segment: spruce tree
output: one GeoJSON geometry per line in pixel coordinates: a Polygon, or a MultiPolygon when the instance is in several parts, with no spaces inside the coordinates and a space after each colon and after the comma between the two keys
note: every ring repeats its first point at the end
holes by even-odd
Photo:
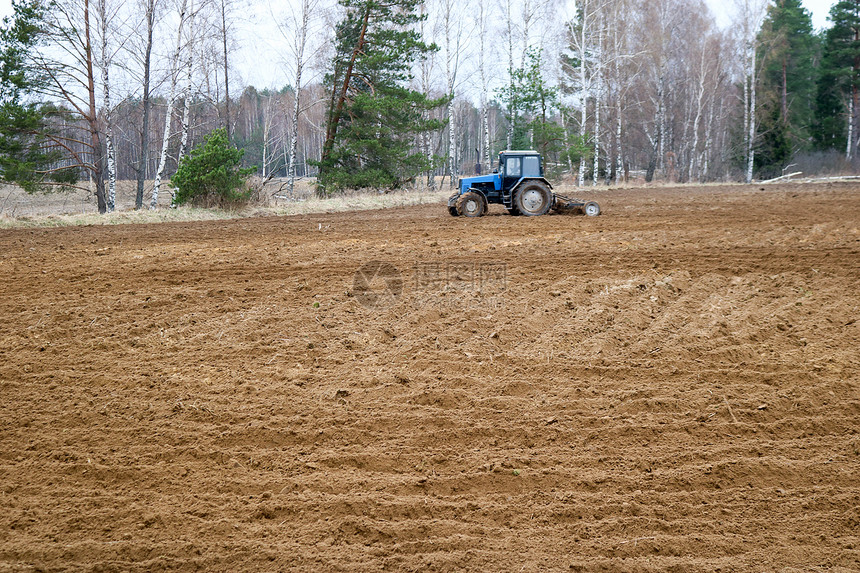
{"type": "Polygon", "coordinates": [[[844,0],[837,3],[831,8],[830,15],[832,26],[824,35],[820,74],[817,86],[816,113],[813,135],[816,146],[821,150],[834,149],[846,151],[849,158],[855,154],[857,142],[858,90],[860,86],[860,0],[844,0]],[[852,141],[848,144],[849,135],[852,141]]]}
{"type": "Polygon", "coordinates": [[[429,116],[426,112],[444,104],[448,98],[434,99],[409,88],[412,64],[419,56],[437,49],[435,45],[425,45],[413,25],[424,17],[415,13],[420,0],[339,0],[346,13],[336,30],[336,52],[325,80],[330,96],[318,183],[322,194],[348,188],[365,188],[388,189],[401,186],[432,167],[432,161],[414,149],[414,142],[419,133],[440,129],[444,123],[429,116]]]}
{"type": "Polygon", "coordinates": [[[543,154],[545,162],[556,164],[563,149],[564,135],[563,128],[551,120],[551,116],[559,107],[558,89],[549,85],[543,77],[542,68],[542,48],[528,48],[523,66],[509,71],[511,80],[508,86],[498,89],[496,93],[499,99],[512,114],[505,117],[513,126],[512,149],[536,149],[543,154]]]}
{"type": "Polygon", "coordinates": [[[815,108],[816,61],[818,50],[818,41],[813,32],[811,16],[798,0],[779,0],[770,7],[760,35],[763,59],[759,94],[763,115],[760,125],[760,131],[763,135],[756,152],[756,163],[760,170],[775,172],[781,169],[791,158],[793,153],[809,148],[815,108]]]}

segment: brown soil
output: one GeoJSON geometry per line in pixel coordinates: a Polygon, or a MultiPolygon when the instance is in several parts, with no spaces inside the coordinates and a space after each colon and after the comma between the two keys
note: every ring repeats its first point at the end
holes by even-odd
{"type": "Polygon", "coordinates": [[[452,219],[443,205],[346,214],[155,225],[0,231],[0,570],[451,571],[621,570],[626,571],[859,570],[860,562],[860,187],[846,184],[608,191],[597,194],[604,216],[510,217],[496,209],[480,220],[452,219]]]}

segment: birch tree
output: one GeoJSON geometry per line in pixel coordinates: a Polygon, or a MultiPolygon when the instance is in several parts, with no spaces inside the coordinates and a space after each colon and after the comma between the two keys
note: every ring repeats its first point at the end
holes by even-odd
{"type": "Polygon", "coordinates": [[[758,33],[765,15],[768,0],[735,0],[736,20],[741,38],[740,41],[743,88],[743,127],[745,166],[745,183],[751,183],[753,175],[755,158],[755,147],[757,131],[757,78],[758,56],[758,33]]]}
{"type": "MultiPolygon", "coordinates": [[[[435,88],[433,84],[436,59],[435,60],[436,51],[427,51],[420,54],[418,69],[421,91],[425,96],[430,97],[435,88]]],[[[433,133],[429,131],[422,131],[418,136],[419,145],[422,153],[427,160],[426,183],[429,189],[435,189],[435,172],[433,159],[435,152],[433,145],[433,133]]],[[[423,1],[418,7],[420,17],[418,23],[418,31],[421,38],[427,37],[427,4],[423,1]]],[[[424,110],[423,114],[426,121],[430,119],[431,110],[424,110]]]]}
{"type": "Polygon", "coordinates": [[[115,211],[117,177],[116,154],[113,139],[113,109],[111,95],[110,70],[113,65],[114,57],[118,48],[113,46],[109,46],[109,40],[115,25],[119,8],[119,4],[109,4],[109,0],[97,0],[96,9],[98,16],[98,31],[100,51],[99,63],[101,70],[102,96],[103,94],[102,108],[104,127],[106,162],[108,185],[106,202],[107,212],[115,211]]]}
{"type": "Polygon", "coordinates": [[[480,157],[487,170],[491,165],[491,152],[489,120],[489,74],[487,68],[487,55],[488,43],[491,47],[495,42],[488,42],[490,31],[490,20],[486,3],[487,0],[477,0],[478,10],[475,27],[478,35],[478,73],[480,81],[480,97],[481,139],[482,143],[480,157]]]}
{"type": "MultiPolygon", "coordinates": [[[[510,79],[515,69],[514,55],[515,45],[515,34],[516,26],[514,23],[514,0],[502,0],[505,19],[505,31],[504,35],[506,42],[506,51],[508,67],[509,84],[510,86],[510,79]]],[[[515,100],[512,93],[508,95],[508,116],[509,118],[506,141],[506,148],[509,149],[512,147],[515,126],[514,121],[518,111],[511,106],[515,100]]]]}
{"type": "Polygon", "coordinates": [[[140,128],[140,143],[138,151],[138,158],[136,165],[137,178],[135,201],[135,209],[143,208],[144,186],[148,170],[150,137],[151,93],[150,83],[151,79],[154,32],[158,0],[142,0],[140,5],[144,28],[141,48],[143,53],[140,63],[142,67],[142,90],[141,94],[142,106],[142,124],[140,128]]]}
{"type": "MultiPolygon", "coordinates": [[[[569,81],[569,89],[574,91],[576,103],[579,107],[579,144],[584,145],[587,139],[588,111],[589,101],[593,99],[596,76],[596,67],[595,63],[599,49],[598,38],[599,14],[602,0],[581,0],[577,5],[576,20],[568,23],[569,45],[564,56],[563,70],[569,81]]],[[[580,153],[577,186],[582,187],[585,181],[586,167],[586,154],[580,153]]]]}
{"type": "Polygon", "coordinates": [[[290,196],[293,194],[296,176],[299,124],[303,104],[301,95],[307,81],[306,69],[309,63],[322,50],[327,34],[323,34],[323,5],[321,0],[301,0],[300,7],[289,12],[280,19],[279,29],[288,46],[292,56],[292,81],[294,88],[294,98],[290,118],[290,131],[287,149],[287,172],[290,196]]]}
{"type": "Polygon", "coordinates": [[[183,68],[185,73],[185,84],[183,92],[183,111],[181,125],[181,139],[177,159],[177,166],[188,152],[190,124],[190,114],[193,80],[195,42],[197,38],[195,24],[195,11],[191,10],[188,21],[185,57],[183,64],[183,68]]]}
{"type": "MultiPolygon", "coordinates": [[[[154,181],[150,204],[150,209],[156,209],[162,179],[167,162],[174,107],[177,95],[177,87],[181,64],[180,60],[183,47],[184,28],[193,10],[193,3],[189,11],[188,0],[180,0],[177,7],[178,15],[178,23],[174,51],[169,63],[170,67],[169,80],[170,84],[166,110],[161,151],[159,157],[159,161],[154,181]]],[[[185,48],[190,51],[191,46],[185,48]]]]}
{"type": "Polygon", "coordinates": [[[457,152],[457,132],[455,118],[455,88],[463,44],[462,39],[463,34],[462,15],[457,8],[460,4],[457,0],[439,0],[440,18],[439,24],[442,29],[445,62],[446,94],[449,98],[447,106],[448,132],[448,172],[450,185],[453,189],[456,183],[455,179],[459,174],[459,164],[457,152]]]}

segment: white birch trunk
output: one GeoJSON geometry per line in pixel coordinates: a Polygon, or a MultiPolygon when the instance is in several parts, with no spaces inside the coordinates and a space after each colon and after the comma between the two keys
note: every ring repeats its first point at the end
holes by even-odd
{"type": "MultiPolygon", "coordinates": [[[[421,150],[430,167],[426,173],[426,184],[429,189],[435,190],[435,170],[433,166],[434,155],[432,145],[432,137],[429,131],[425,131],[420,134],[421,150]]],[[[431,89],[431,77],[433,62],[430,56],[423,54],[421,61],[421,75],[422,89],[423,93],[429,96],[431,89]]],[[[419,29],[421,37],[425,37],[425,26],[426,18],[421,20],[419,29]]],[[[426,15],[426,6],[423,2],[419,8],[422,17],[426,15]]],[[[430,118],[430,113],[426,110],[422,112],[425,120],[430,118]]]]}
{"type": "Polygon", "coordinates": [[[592,182],[592,186],[598,185],[599,169],[599,159],[600,147],[599,143],[600,123],[601,119],[600,114],[600,89],[598,89],[595,95],[594,124],[593,173],[592,182]]]}
{"type": "MultiPolygon", "coordinates": [[[[193,3],[189,20],[189,27],[187,57],[185,65],[186,78],[186,82],[184,90],[182,123],[181,130],[181,139],[177,159],[177,166],[180,164],[184,156],[188,153],[190,125],[190,109],[191,103],[193,63],[194,18],[193,3]]],[[[171,205],[175,207],[175,202],[177,189],[171,186],[171,205]]]]}
{"type": "Polygon", "coordinates": [[[846,150],[846,159],[850,161],[852,159],[853,153],[854,126],[854,99],[855,101],[854,93],[856,89],[853,86],[849,95],[848,108],[848,128],[846,150]]]}
{"type": "MultiPolygon", "coordinates": [[[[563,143],[564,149],[569,150],[569,138],[567,122],[567,116],[562,110],[561,117],[562,125],[563,143]]],[[[572,176],[573,172],[573,165],[570,153],[567,153],[566,155],[568,167],[568,171],[572,176]]]]}
{"type": "Polygon", "coordinates": [[[459,163],[457,155],[457,127],[455,123],[455,110],[454,93],[459,64],[460,44],[461,33],[458,15],[455,11],[455,0],[444,0],[444,8],[443,20],[445,40],[445,67],[447,87],[447,94],[450,99],[447,106],[448,130],[449,183],[452,188],[456,185],[456,178],[459,174],[459,163]]]}
{"type": "Polygon", "coordinates": [[[491,171],[492,167],[492,163],[490,151],[490,140],[489,117],[489,107],[486,98],[482,106],[483,136],[483,151],[485,170],[487,172],[491,171]]]}
{"type": "Polygon", "coordinates": [[[692,128],[693,132],[693,140],[691,145],[692,149],[690,154],[687,181],[693,181],[694,168],[698,177],[698,157],[699,127],[703,110],[703,102],[704,98],[706,73],[705,64],[706,46],[702,45],[700,64],[700,73],[696,104],[696,110],[692,128]]]}
{"type": "MultiPolygon", "coordinates": [[[[447,112],[449,124],[449,140],[448,144],[449,168],[449,182],[452,189],[455,185],[455,180],[459,171],[458,167],[456,139],[455,112],[453,99],[448,103],[447,112]]],[[[449,98],[451,96],[449,91],[449,98]]]]}
{"type": "Polygon", "coordinates": [[[490,148],[489,111],[488,98],[489,86],[484,53],[485,55],[486,37],[488,32],[487,27],[487,19],[485,13],[485,0],[479,0],[478,31],[479,48],[478,59],[479,74],[481,83],[481,106],[482,150],[481,156],[484,163],[484,167],[485,171],[491,171],[490,148]]]}
{"type": "MultiPolygon", "coordinates": [[[[294,99],[291,120],[291,127],[288,152],[288,171],[289,191],[291,197],[294,193],[296,174],[297,148],[298,144],[298,131],[300,115],[300,91],[297,87],[294,99]]],[[[296,65],[296,79],[300,83],[303,70],[303,65],[296,65]]]]}
{"type": "MultiPolygon", "coordinates": [[[[580,138],[579,145],[584,149],[586,130],[587,110],[588,92],[586,84],[586,60],[587,56],[586,43],[586,32],[588,17],[588,0],[582,0],[582,19],[580,33],[579,51],[580,69],[580,84],[581,96],[580,100],[581,110],[579,133],[580,138]]],[[[579,170],[577,184],[578,188],[584,186],[585,170],[586,161],[583,153],[580,158],[579,170]]]]}
{"type": "Polygon", "coordinates": [[[749,50],[750,73],[749,78],[749,105],[748,124],[747,147],[747,163],[745,180],[747,184],[752,182],[754,163],[754,146],[756,131],[756,48],[753,42],[749,50]]]}
{"type": "Polygon", "coordinates": [[[620,90],[616,100],[616,128],[615,133],[616,155],[616,183],[618,183],[620,177],[622,177],[623,169],[624,165],[622,144],[623,126],[621,98],[620,90]]]}
{"type": "MultiPolygon", "coordinates": [[[[262,155],[261,176],[265,181],[267,174],[267,166],[269,159],[269,140],[271,128],[271,117],[268,112],[264,120],[263,132],[262,151],[262,155]]],[[[273,95],[269,95],[267,106],[270,105],[273,95]]]]}
{"type": "Polygon", "coordinates": [[[748,63],[748,59],[745,52],[744,57],[743,72],[744,76],[743,81],[743,130],[744,152],[744,157],[747,158],[751,146],[749,141],[750,131],[749,127],[750,123],[750,108],[749,104],[750,98],[749,72],[748,63]]]}
{"type": "Polygon", "coordinates": [[[614,15],[615,21],[613,26],[614,64],[616,95],[615,103],[616,107],[615,154],[616,167],[615,168],[615,183],[617,184],[623,172],[622,133],[623,122],[622,115],[623,111],[622,102],[623,91],[622,86],[622,79],[620,63],[624,49],[619,38],[618,30],[621,20],[618,10],[618,4],[616,2],[614,15]]]}
{"type": "MultiPolygon", "coordinates": [[[[514,49],[513,28],[512,0],[506,0],[506,14],[507,34],[508,44],[507,48],[508,54],[508,89],[511,89],[512,75],[514,68],[514,64],[513,53],[514,49]]],[[[513,143],[513,139],[515,116],[516,111],[511,104],[509,108],[510,119],[507,132],[506,148],[511,149],[513,143]]]]}
{"type": "Polygon", "coordinates": [[[301,109],[300,105],[303,73],[305,64],[305,51],[307,44],[307,36],[312,8],[309,0],[302,0],[301,15],[301,23],[299,27],[295,48],[296,63],[295,72],[295,94],[291,120],[292,120],[288,154],[288,170],[289,192],[292,198],[295,186],[299,122],[301,109]]]}
{"type": "Polygon", "coordinates": [[[705,182],[709,176],[710,158],[712,151],[712,144],[713,130],[715,111],[715,103],[716,95],[711,95],[708,113],[708,118],[706,124],[704,149],[702,154],[701,167],[698,178],[700,182],[705,182]]]}
{"type": "MultiPolygon", "coordinates": [[[[190,104],[192,89],[193,51],[189,45],[188,56],[186,63],[186,83],[184,91],[184,97],[182,123],[182,130],[180,146],[177,159],[177,164],[179,164],[184,156],[188,151],[188,146],[190,126],[190,104]]],[[[193,20],[189,23],[193,25],[193,20]]]]}
{"type": "Polygon", "coordinates": [[[665,151],[665,137],[666,127],[664,102],[665,98],[664,81],[664,70],[661,68],[658,86],[657,122],[658,130],[657,128],[658,160],[658,169],[665,174],[665,167],[664,163],[665,151]]]}
{"type": "Polygon", "coordinates": [[[107,201],[107,212],[115,211],[116,191],[116,159],[112,129],[112,107],[110,89],[109,69],[112,64],[112,58],[108,51],[108,44],[107,40],[109,23],[107,13],[106,0],[99,0],[98,9],[101,30],[101,54],[102,82],[104,103],[105,139],[106,145],[108,186],[107,201]]]}
{"type": "Polygon", "coordinates": [[[150,204],[150,209],[156,209],[162,180],[167,160],[174,104],[176,96],[176,91],[182,45],[182,37],[186,16],[187,2],[183,0],[180,9],[176,43],[173,58],[171,62],[170,89],[165,116],[165,122],[161,152],[154,182],[150,204]]]}
{"type": "MultiPolygon", "coordinates": [[[[593,170],[593,177],[592,186],[598,185],[599,171],[600,138],[601,120],[600,112],[603,87],[602,81],[603,67],[602,62],[598,60],[594,74],[597,87],[595,95],[594,128],[594,147],[593,170]]],[[[603,27],[602,22],[598,22],[598,41],[597,45],[599,50],[603,47],[603,27]]]]}

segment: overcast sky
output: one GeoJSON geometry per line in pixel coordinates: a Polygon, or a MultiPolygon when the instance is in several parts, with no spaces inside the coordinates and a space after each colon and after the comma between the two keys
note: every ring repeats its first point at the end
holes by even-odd
{"type": "MultiPolygon", "coordinates": [[[[812,13],[812,19],[813,25],[816,30],[828,26],[827,18],[832,5],[836,3],[835,0],[802,0],[802,4],[812,13]]],[[[719,24],[724,26],[728,25],[731,12],[732,1],[724,0],[705,0],[715,15],[719,24]]]]}
{"type": "MultiPolygon", "coordinates": [[[[830,8],[835,2],[832,0],[803,0],[803,5],[812,12],[813,23],[816,29],[823,27],[827,24],[826,19],[830,8]]],[[[728,20],[727,8],[731,3],[724,0],[706,0],[711,7],[721,24],[726,24],[728,20]]],[[[12,10],[12,0],[0,0],[0,17],[11,14],[12,10]]]]}
{"type": "MultiPolygon", "coordinates": [[[[253,46],[241,45],[239,53],[234,54],[233,63],[240,78],[239,84],[254,85],[259,88],[270,87],[280,88],[285,84],[280,64],[277,60],[279,35],[272,21],[269,5],[279,6],[283,0],[244,0],[247,2],[243,20],[237,27],[248,31],[240,34],[242,43],[248,42],[255,35],[250,30],[258,30],[253,46]],[[270,53],[275,57],[264,57],[270,53]]],[[[828,26],[827,18],[829,11],[835,0],[802,0],[803,4],[812,14],[813,26],[818,29],[828,26]]],[[[706,0],[714,14],[720,26],[730,25],[731,7],[734,3],[730,0],[706,0]]],[[[12,13],[12,0],[0,0],[0,18],[12,13]]]]}

